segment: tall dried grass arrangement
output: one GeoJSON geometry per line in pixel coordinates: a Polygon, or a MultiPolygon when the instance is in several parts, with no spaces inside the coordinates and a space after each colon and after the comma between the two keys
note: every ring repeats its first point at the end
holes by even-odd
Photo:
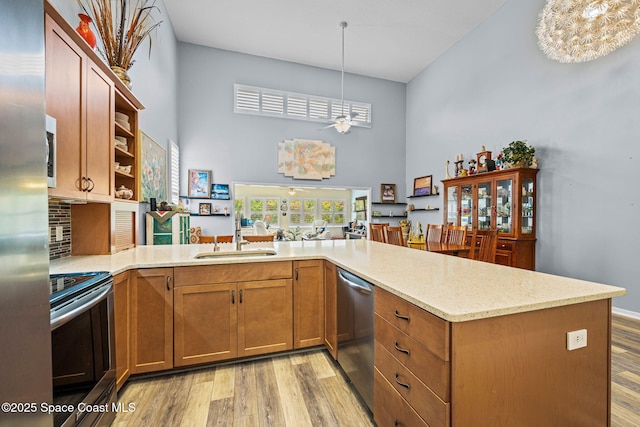
{"type": "Polygon", "coordinates": [[[83,9],[92,19],[94,24],[100,35],[103,47],[100,52],[111,67],[116,66],[128,70],[132,67],[134,54],[143,41],[149,37],[149,56],[151,52],[152,41],[151,32],[157,28],[163,21],[155,22],[152,13],[159,9],[155,6],[156,0],[135,0],[133,7],[129,4],[134,1],[124,0],[77,0],[83,9]]]}

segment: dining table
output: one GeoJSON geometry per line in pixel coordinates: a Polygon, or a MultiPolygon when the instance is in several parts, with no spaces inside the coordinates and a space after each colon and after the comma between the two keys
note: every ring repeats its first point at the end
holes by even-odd
{"type": "Polygon", "coordinates": [[[442,253],[443,254],[467,257],[471,248],[471,246],[463,244],[459,244],[436,242],[425,242],[425,249],[430,252],[442,253]]]}

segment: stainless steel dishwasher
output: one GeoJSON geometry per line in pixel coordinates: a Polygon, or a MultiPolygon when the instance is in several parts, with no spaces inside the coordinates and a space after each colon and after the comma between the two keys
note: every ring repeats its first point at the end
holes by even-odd
{"type": "Polygon", "coordinates": [[[339,268],[338,273],[337,299],[338,335],[338,363],[370,410],[373,410],[374,347],[374,285],[346,271],[339,268]]]}

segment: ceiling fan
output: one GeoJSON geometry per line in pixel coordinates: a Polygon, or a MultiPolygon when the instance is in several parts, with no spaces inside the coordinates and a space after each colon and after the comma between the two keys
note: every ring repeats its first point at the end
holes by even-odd
{"type": "Polygon", "coordinates": [[[356,117],[357,113],[350,115],[348,111],[345,114],[344,93],[344,31],[348,24],[344,21],[339,24],[342,29],[342,56],[341,79],[341,114],[336,117],[333,124],[327,126],[322,129],[333,127],[340,133],[343,134],[348,133],[350,129],[353,124],[352,119],[356,117]]]}

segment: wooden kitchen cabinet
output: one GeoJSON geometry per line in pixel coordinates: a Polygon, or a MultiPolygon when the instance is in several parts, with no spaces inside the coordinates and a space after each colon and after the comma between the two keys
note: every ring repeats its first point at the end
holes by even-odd
{"type": "Polygon", "coordinates": [[[184,366],[289,350],[293,349],[293,308],[292,263],[287,261],[276,262],[203,266],[175,267],[175,283],[174,338],[175,366],[184,366]]]}
{"type": "Polygon", "coordinates": [[[293,297],[294,303],[294,348],[298,349],[320,345],[324,344],[324,306],[325,302],[324,295],[324,285],[323,281],[324,271],[323,260],[305,260],[293,262],[294,274],[294,293],[293,297]]]}
{"type": "Polygon", "coordinates": [[[116,374],[116,383],[118,391],[122,387],[131,374],[130,364],[131,316],[131,303],[130,280],[129,281],[130,272],[128,271],[114,276],[114,308],[115,330],[115,352],[116,374]]]}
{"type": "Polygon", "coordinates": [[[505,425],[531,426],[548,425],[575,425],[578,419],[581,426],[610,425],[610,322],[611,300],[601,300],[526,312],[458,322],[448,322],[380,288],[375,289],[375,360],[374,415],[377,425],[482,426],[505,425]],[[566,331],[588,329],[589,342],[587,347],[571,351],[566,350],[566,331]]]}
{"type": "Polygon", "coordinates": [[[337,359],[338,352],[337,307],[337,269],[335,265],[328,261],[323,261],[324,275],[324,298],[325,302],[324,311],[324,342],[326,347],[334,358],[337,359]]]}
{"type": "Polygon", "coordinates": [[[50,13],[46,13],[45,21],[46,113],[56,119],[56,154],[57,172],[56,187],[49,189],[49,195],[62,198],[84,199],[94,201],[112,201],[115,191],[113,174],[114,154],[112,146],[115,101],[114,97],[114,83],[98,64],[83,51],[73,31],[68,32],[68,24],[55,20],[50,13]]]}
{"type": "Polygon", "coordinates": [[[132,271],[130,277],[131,285],[131,373],[136,374],[173,368],[173,268],[154,268],[152,269],[140,269],[132,271]]]}
{"type": "Polygon", "coordinates": [[[473,230],[498,229],[498,245],[496,255],[496,263],[535,271],[536,216],[536,177],[539,169],[525,168],[512,168],[444,180],[444,223],[467,226],[469,244],[473,230]]]}

